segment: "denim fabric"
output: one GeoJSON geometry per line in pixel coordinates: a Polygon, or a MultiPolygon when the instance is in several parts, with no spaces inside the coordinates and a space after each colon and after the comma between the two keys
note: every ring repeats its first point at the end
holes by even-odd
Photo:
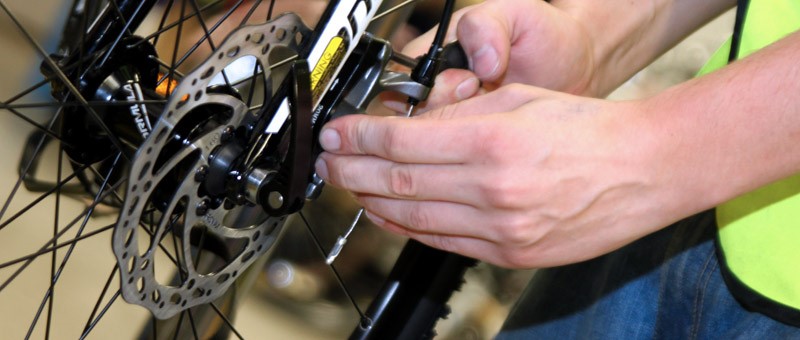
{"type": "Polygon", "coordinates": [[[800,329],[783,324],[758,313],[747,311],[735,300],[723,282],[715,250],[716,221],[712,210],[682,221],[609,254],[589,261],[567,266],[541,270],[536,274],[504,325],[497,339],[757,339],[800,339],[800,329]]]}

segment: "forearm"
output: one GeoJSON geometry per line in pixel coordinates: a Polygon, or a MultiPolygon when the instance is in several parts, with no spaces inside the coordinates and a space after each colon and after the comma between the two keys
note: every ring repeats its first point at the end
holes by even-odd
{"type": "Polygon", "coordinates": [[[800,101],[797,96],[800,91],[800,67],[796,62],[800,56],[800,34],[795,33],[760,52],[709,75],[675,87],[644,102],[649,111],[644,118],[646,125],[642,130],[642,138],[653,142],[654,150],[653,171],[662,175],[669,185],[675,188],[673,200],[686,200],[683,209],[696,211],[712,207],[742,194],[800,171],[800,101]]]}
{"type": "Polygon", "coordinates": [[[552,4],[565,12],[584,28],[593,48],[593,73],[592,82],[582,94],[601,97],[605,96],[630,77],[707,22],[735,5],[735,0],[614,0],[598,1],[576,0],[553,0],[552,4]]]}

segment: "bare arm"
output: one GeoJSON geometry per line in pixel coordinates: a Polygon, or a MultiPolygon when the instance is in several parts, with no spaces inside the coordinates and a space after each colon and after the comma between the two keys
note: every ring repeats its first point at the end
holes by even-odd
{"type": "Polygon", "coordinates": [[[623,82],[706,23],[734,6],[737,2],[733,0],[712,0],[706,1],[684,0],[621,0],[599,1],[573,0],[554,0],[552,5],[562,10],[583,26],[593,44],[595,69],[589,94],[607,95],[623,82]]]}
{"type": "MultiPolygon", "coordinates": [[[[553,0],[552,4],[540,0],[489,0],[484,3],[464,9],[457,14],[450,30],[452,39],[458,38],[469,55],[474,73],[459,71],[446,72],[434,90],[430,106],[464,99],[464,95],[456,93],[457,87],[469,79],[477,76],[489,90],[510,83],[522,83],[585,96],[604,97],[622,83],[691,33],[735,4],[735,0],[553,0]]],[[[407,54],[418,55],[426,51],[432,36],[431,31],[410,44],[406,49],[407,54]]]]}
{"type": "Polygon", "coordinates": [[[510,267],[542,267],[574,262],[607,253],[680,219],[800,171],[800,81],[800,33],[795,33],[758,53],[714,73],[677,86],[651,98],[638,101],[616,102],[575,96],[522,85],[510,85],[481,96],[433,110],[413,120],[352,115],[329,123],[320,139],[326,150],[316,168],[328,182],[355,192],[373,219],[387,229],[409,236],[436,247],[510,267]]]}

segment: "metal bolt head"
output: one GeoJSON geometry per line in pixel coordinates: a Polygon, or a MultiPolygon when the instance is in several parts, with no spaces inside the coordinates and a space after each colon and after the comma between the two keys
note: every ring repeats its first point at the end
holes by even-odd
{"type": "Polygon", "coordinates": [[[227,126],[222,132],[220,138],[221,142],[226,142],[230,141],[234,134],[235,130],[233,126],[227,126]]]}
{"type": "Polygon", "coordinates": [[[243,194],[237,194],[236,197],[236,204],[240,205],[244,205],[247,201],[246,196],[243,194]]]}
{"type": "Polygon", "coordinates": [[[199,202],[196,207],[196,214],[199,216],[203,216],[207,214],[209,209],[209,202],[206,200],[202,200],[204,201],[199,202]]]}
{"type": "Polygon", "coordinates": [[[284,198],[282,194],[276,191],[273,191],[269,193],[268,198],[268,203],[270,207],[274,209],[278,209],[282,207],[284,203],[284,198]]]}
{"type": "Polygon", "coordinates": [[[194,178],[196,182],[203,182],[205,179],[208,173],[208,167],[206,166],[202,166],[197,169],[195,173],[194,178]]]}

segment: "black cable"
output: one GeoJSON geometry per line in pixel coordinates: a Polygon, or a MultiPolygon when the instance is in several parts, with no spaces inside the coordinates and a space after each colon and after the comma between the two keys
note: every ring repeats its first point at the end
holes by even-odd
{"type": "Polygon", "coordinates": [[[739,56],[739,51],[746,17],[746,13],[749,6],[750,0],[737,0],[736,21],[735,21],[733,34],[731,42],[731,46],[728,59],[728,63],[735,61],[739,56]]]}
{"type": "MultiPolygon", "coordinates": [[[[432,87],[436,76],[439,72],[439,68],[441,65],[441,57],[445,38],[449,27],[450,21],[455,5],[455,0],[447,0],[442,11],[442,17],[433,42],[427,54],[423,56],[411,74],[411,79],[418,83],[428,87],[432,87]]],[[[419,99],[415,98],[409,98],[409,104],[414,105],[419,104],[419,99]]]]}

